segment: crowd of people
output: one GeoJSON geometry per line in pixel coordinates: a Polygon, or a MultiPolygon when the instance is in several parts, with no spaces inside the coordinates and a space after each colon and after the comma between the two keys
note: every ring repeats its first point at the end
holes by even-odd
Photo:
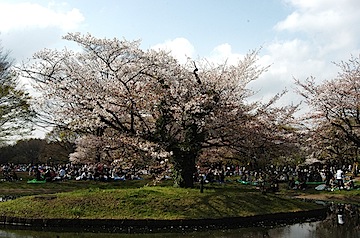
{"type": "Polygon", "coordinates": [[[18,180],[17,172],[27,172],[31,178],[32,177],[36,180],[41,181],[43,180],[49,182],[55,181],[70,180],[88,180],[109,181],[134,179],[141,179],[141,175],[147,174],[147,170],[127,169],[122,169],[121,167],[108,165],[102,163],[86,164],[74,164],[68,163],[66,164],[49,165],[47,164],[21,164],[17,165],[13,164],[6,164],[2,165],[0,169],[3,175],[3,179],[9,181],[18,180]]]}
{"type": "Polygon", "coordinates": [[[233,175],[240,177],[240,181],[249,184],[263,184],[265,181],[272,186],[274,190],[278,189],[278,183],[287,183],[289,189],[306,189],[309,184],[319,184],[323,183],[322,189],[332,190],[339,189],[354,189],[354,178],[358,172],[353,169],[351,164],[339,166],[340,165],[329,165],[317,164],[315,165],[310,165],[288,166],[289,165],[279,166],[269,165],[268,167],[261,169],[252,169],[245,166],[231,166],[221,169],[220,168],[210,169],[203,173],[205,182],[212,182],[216,181],[220,182],[224,182],[226,177],[233,175]]]}
{"type": "MultiPolygon", "coordinates": [[[[241,181],[260,184],[266,181],[271,184],[276,190],[278,187],[278,183],[287,183],[289,189],[306,189],[307,184],[313,182],[323,182],[326,189],[332,190],[337,189],[350,189],[354,188],[354,183],[352,173],[354,171],[351,165],[335,166],[317,164],[319,165],[295,166],[278,166],[270,165],[262,169],[253,169],[246,166],[226,165],[228,166],[216,166],[208,168],[202,168],[198,167],[198,173],[195,174],[194,179],[199,182],[200,179],[206,183],[218,182],[223,183],[231,176],[235,176],[239,177],[241,181]]],[[[2,173],[3,180],[12,181],[18,179],[17,172],[27,172],[30,176],[37,180],[53,181],[70,180],[92,180],[105,181],[128,180],[142,179],[143,176],[155,176],[153,171],[149,168],[136,169],[132,168],[124,168],[120,166],[108,165],[102,163],[86,164],[74,164],[70,163],[53,165],[43,164],[9,164],[1,165],[0,169],[2,173]]],[[[169,178],[170,173],[163,178],[169,178]]]]}

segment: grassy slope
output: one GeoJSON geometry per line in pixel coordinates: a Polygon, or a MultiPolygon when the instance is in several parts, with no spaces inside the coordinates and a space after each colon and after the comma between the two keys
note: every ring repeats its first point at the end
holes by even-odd
{"type": "Polygon", "coordinates": [[[304,203],[297,199],[290,199],[294,197],[311,198],[347,202],[360,204],[360,190],[346,191],[316,191],[313,187],[306,190],[289,190],[281,188],[280,193],[263,195],[252,186],[239,184],[235,180],[224,185],[206,183],[204,193],[200,193],[198,189],[186,189],[172,188],[172,181],[165,181],[156,186],[147,186],[152,184],[151,180],[124,181],[110,182],[78,181],[68,181],[40,184],[26,184],[26,180],[30,178],[25,173],[18,175],[24,180],[13,182],[0,182],[0,196],[7,195],[24,196],[15,200],[6,202],[0,202],[0,215],[35,218],[77,218],[144,219],[173,219],[196,218],[214,218],[256,215],[260,214],[306,210],[316,208],[316,204],[304,203]]]}
{"type": "Polygon", "coordinates": [[[11,201],[0,203],[0,214],[7,216],[34,218],[88,218],[93,219],[97,218],[104,219],[175,219],[198,218],[216,218],[255,215],[269,213],[305,210],[317,207],[315,204],[304,203],[299,200],[293,199],[287,199],[281,196],[271,194],[266,196],[250,189],[242,190],[233,186],[207,189],[201,194],[198,189],[184,189],[174,188],[170,186],[160,187],[161,186],[151,187],[146,186],[141,188],[101,189],[97,188],[83,189],[67,192],[52,194],[35,195],[19,198],[11,201]]]}

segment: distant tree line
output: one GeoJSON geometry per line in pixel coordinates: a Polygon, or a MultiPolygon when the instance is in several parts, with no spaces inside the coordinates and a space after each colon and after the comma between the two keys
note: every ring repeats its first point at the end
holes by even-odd
{"type": "Polygon", "coordinates": [[[57,141],[48,142],[47,140],[43,139],[28,139],[26,140],[20,140],[16,142],[16,144],[0,147],[0,164],[10,163],[21,164],[53,164],[68,163],[69,159],[69,154],[73,152],[74,145],[72,145],[69,143],[65,144],[57,141]]]}

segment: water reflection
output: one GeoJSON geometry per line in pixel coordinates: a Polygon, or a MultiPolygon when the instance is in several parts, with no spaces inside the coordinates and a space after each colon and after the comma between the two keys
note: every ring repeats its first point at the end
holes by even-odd
{"type": "Polygon", "coordinates": [[[360,222],[359,217],[360,213],[358,208],[353,205],[349,204],[332,204],[330,207],[330,211],[326,219],[321,222],[318,226],[316,237],[322,238],[333,237],[340,237],[345,238],[350,237],[348,238],[360,237],[360,222]]]}
{"type": "Polygon", "coordinates": [[[90,238],[94,237],[99,238],[156,238],[175,237],[188,238],[192,237],[221,238],[265,238],[323,238],[349,238],[360,237],[360,231],[359,208],[352,205],[338,204],[331,204],[328,215],[323,221],[301,223],[297,224],[282,226],[233,229],[219,230],[203,232],[173,233],[132,234],[86,233],[52,232],[47,232],[23,230],[13,230],[0,228],[0,237],[17,238],[52,238],[50,237],[59,238],[63,237],[70,238],[74,237],[81,238],[90,238]]]}

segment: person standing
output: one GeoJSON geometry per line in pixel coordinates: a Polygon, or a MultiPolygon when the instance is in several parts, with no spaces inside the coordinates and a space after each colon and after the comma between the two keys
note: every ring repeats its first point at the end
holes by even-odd
{"type": "Polygon", "coordinates": [[[340,169],[342,168],[338,168],[338,170],[336,172],[336,178],[338,186],[339,189],[343,189],[344,188],[344,184],[343,180],[344,176],[344,172],[340,169]]]}
{"type": "Polygon", "coordinates": [[[326,168],[325,173],[325,183],[327,187],[330,187],[330,182],[333,177],[333,175],[330,169],[331,168],[326,168]]]}

